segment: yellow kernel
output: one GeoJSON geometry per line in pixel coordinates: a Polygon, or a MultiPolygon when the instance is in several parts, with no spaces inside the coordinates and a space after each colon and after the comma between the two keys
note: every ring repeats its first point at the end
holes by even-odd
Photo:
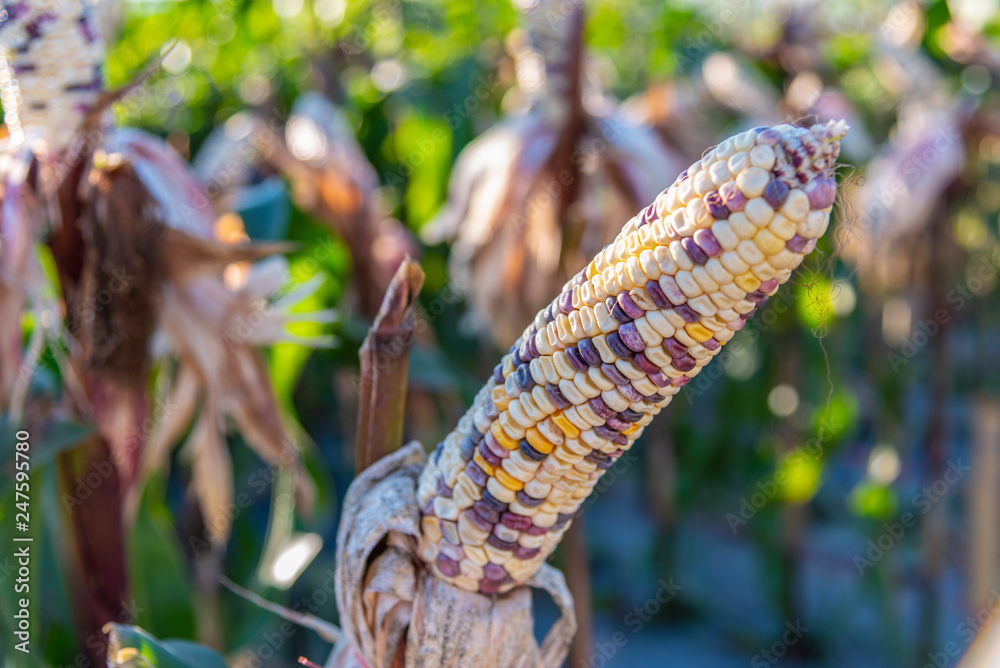
{"type": "Polygon", "coordinates": [[[510,402],[510,398],[507,394],[504,385],[496,385],[491,391],[491,399],[498,410],[502,410],[506,409],[510,402]]]}
{"type": "Polygon", "coordinates": [[[633,423],[631,426],[622,432],[624,435],[629,436],[637,431],[642,427],[637,423],[633,423]]]}
{"type": "Polygon", "coordinates": [[[525,438],[531,446],[543,454],[547,454],[552,451],[554,446],[549,440],[545,438],[537,428],[532,428],[527,430],[526,429],[525,438]]]}
{"type": "Polygon", "coordinates": [[[575,439],[579,436],[580,430],[568,420],[562,411],[559,411],[551,416],[553,422],[562,430],[566,437],[575,439]]]}
{"type": "Polygon", "coordinates": [[[783,240],[779,238],[767,229],[761,229],[754,238],[755,245],[767,256],[775,255],[785,248],[785,244],[783,240]]]}
{"type": "Polygon", "coordinates": [[[494,475],[495,471],[496,471],[495,467],[484,460],[479,452],[476,452],[472,460],[489,475],[494,475]]]}
{"type": "Polygon", "coordinates": [[[708,329],[699,323],[689,323],[686,328],[686,330],[691,337],[700,343],[704,342],[713,337],[713,333],[708,329]]]}
{"type": "Polygon", "coordinates": [[[523,489],[524,483],[510,475],[507,471],[502,468],[497,470],[496,469],[495,477],[498,482],[508,489],[515,492],[523,489]]]}
{"type": "Polygon", "coordinates": [[[747,293],[754,292],[759,288],[761,281],[749,272],[735,277],[734,282],[747,293]]]}
{"type": "Polygon", "coordinates": [[[490,429],[497,442],[504,447],[511,450],[518,448],[518,442],[510,437],[504,430],[500,424],[499,420],[492,422],[490,429]]]}

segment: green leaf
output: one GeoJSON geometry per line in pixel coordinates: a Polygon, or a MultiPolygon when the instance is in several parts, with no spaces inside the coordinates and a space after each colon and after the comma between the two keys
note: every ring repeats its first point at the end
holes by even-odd
{"type": "Polygon", "coordinates": [[[160,495],[153,492],[153,488],[158,486],[154,477],[143,496],[134,527],[128,538],[128,551],[131,586],[134,598],[134,619],[128,620],[137,622],[159,634],[184,637],[193,636],[195,631],[194,596],[193,588],[169,511],[159,499],[160,495]]]}
{"type": "Polygon", "coordinates": [[[192,642],[183,640],[159,640],[140,627],[113,623],[106,625],[105,630],[109,636],[109,646],[108,666],[149,666],[157,668],[227,668],[224,659],[215,651],[192,642]]]}

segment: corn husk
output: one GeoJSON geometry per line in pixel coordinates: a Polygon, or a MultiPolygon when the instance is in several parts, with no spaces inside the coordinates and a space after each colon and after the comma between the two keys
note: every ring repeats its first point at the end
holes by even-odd
{"type": "Polygon", "coordinates": [[[347,491],[337,540],[336,597],[344,636],[326,665],[341,668],[435,667],[540,668],[560,665],[565,658],[576,626],[572,600],[562,574],[546,564],[527,584],[500,596],[486,596],[457,589],[425,571],[414,554],[421,516],[416,502],[416,484],[427,458],[420,443],[412,443],[383,458],[360,474],[347,491]],[[535,641],[530,586],[547,591],[562,613],[540,645],[535,641]]]}

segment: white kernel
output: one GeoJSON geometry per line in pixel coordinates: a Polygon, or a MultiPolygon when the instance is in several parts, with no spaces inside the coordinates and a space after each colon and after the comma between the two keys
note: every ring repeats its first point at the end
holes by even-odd
{"type": "Polygon", "coordinates": [[[748,150],[755,145],[757,132],[750,130],[740,134],[733,138],[734,148],[739,151],[744,151],[748,150]]]}
{"type": "MultiPolygon", "coordinates": [[[[689,220],[694,227],[699,229],[707,227],[712,224],[713,218],[706,205],[703,199],[696,199],[688,203],[685,210],[685,219],[689,220]]],[[[684,237],[689,235],[681,233],[684,237]]],[[[692,235],[694,230],[691,230],[692,235]]]]}
{"type": "Polygon", "coordinates": [[[683,248],[680,240],[671,242],[669,249],[670,254],[679,269],[690,270],[694,265],[694,263],[683,248]]]}
{"type": "Polygon", "coordinates": [[[820,210],[818,211],[812,211],[798,226],[798,234],[806,238],[819,238],[825,231],[829,221],[829,213],[820,210]]]}
{"type": "Polygon", "coordinates": [[[719,244],[724,250],[730,250],[734,249],[740,240],[728,222],[723,219],[712,224],[711,230],[719,244]]]}
{"type": "Polygon", "coordinates": [[[810,211],[808,197],[805,192],[798,188],[794,188],[789,191],[787,198],[781,209],[782,213],[791,220],[798,222],[804,220],[810,211]]]}
{"type": "Polygon", "coordinates": [[[704,265],[708,274],[717,284],[722,285],[731,282],[734,276],[722,265],[720,258],[714,256],[704,265]]]}
{"type": "Polygon", "coordinates": [[[759,196],[748,201],[743,212],[750,221],[759,228],[767,226],[774,216],[774,211],[766,201],[759,196]]]}
{"type": "Polygon", "coordinates": [[[758,264],[764,261],[765,257],[758,247],[752,241],[746,240],[739,244],[736,251],[741,259],[751,266],[758,264]]]}
{"type": "Polygon", "coordinates": [[[757,227],[749,221],[744,212],[737,212],[731,214],[728,219],[729,227],[742,239],[748,239],[753,237],[757,231],[757,227]]]}
{"type": "Polygon", "coordinates": [[[728,169],[733,175],[737,175],[745,169],[749,161],[749,157],[747,152],[741,152],[736,153],[729,158],[727,163],[728,169]]]}
{"type": "Polygon", "coordinates": [[[694,178],[694,191],[700,198],[712,191],[715,187],[709,170],[704,169],[696,174],[694,178]]]}
{"type": "Polygon", "coordinates": [[[678,285],[688,298],[695,297],[705,292],[694,278],[691,272],[686,270],[677,272],[674,278],[678,285]]]}
{"type": "Polygon", "coordinates": [[[772,233],[779,238],[786,241],[794,237],[797,232],[797,224],[782,214],[776,213],[768,226],[772,233]]]}
{"type": "Polygon", "coordinates": [[[745,263],[737,252],[733,251],[726,251],[719,258],[724,268],[734,276],[740,275],[744,273],[749,269],[749,265],[745,263]]]}
{"type": "Polygon", "coordinates": [[[770,180],[770,174],[764,170],[756,167],[750,167],[739,174],[737,178],[737,185],[741,191],[748,199],[758,197],[763,194],[763,192],[770,180]]]}
{"type": "Polygon", "coordinates": [[[719,187],[731,178],[731,174],[725,160],[720,160],[720,161],[713,163],[709,169],[709,173],[713,184],[716,189],[719,187]]]}
{"type": "Polygon", "coordinates": [[[764,170],[770,171],[774,165],[775,161],[775,155],[773,149],[769,146],[764,145],[754,146],[749,155],[751,164],[764,170]]]}

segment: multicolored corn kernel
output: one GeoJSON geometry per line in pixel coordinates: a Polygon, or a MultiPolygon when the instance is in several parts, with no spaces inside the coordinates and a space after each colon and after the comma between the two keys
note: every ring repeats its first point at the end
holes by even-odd
{"type": "Polygon", "coordinates": [[[434,452],[420,478],[418,496],[424,516],[420,555],[436,575],[459,587],[487,594],[504,592],[529,578],[552,552],[602,474],[628,450],[654,416],[700,371],[788,278],[826,229],[836,190],[833,172],[846,125],[841,122],[802,128],[785,125],[748,131],[722,142],[686,171],[646,209],[627,223],[619,234],[535,319],[503,359],[456,428],[434,452]]]}
{"type": "Polygon", "coordinates": [[[75,141],[85,117],[102,92],[101,64],[106,50],[99,33],[95,6],[82,0],[57,3],[46,0],[22,0],[5,4],[6,19],[0,25],[0,86],[5,122],[13,139],[44,140],[49,155],[57,156],[75,141]]]}

